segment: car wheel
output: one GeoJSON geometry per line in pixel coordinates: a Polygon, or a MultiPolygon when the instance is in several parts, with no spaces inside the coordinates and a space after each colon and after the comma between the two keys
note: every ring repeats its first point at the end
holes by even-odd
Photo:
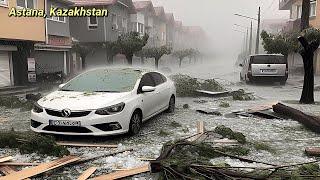
{"type": "Polygon", "coordinates": [[[167,111],[169,113],[173,113],[175,110],[175,98],[173,95],[170,99],[169,104],[167,111]]]}
{"type": "Polygon", "coordinates": [[[282,81],[281,80],[280,85],[285,85],[286,83],[286,81],[282,81]]]}
{"type": "Polygon", "coordinates": [[[134,135],[138,134],[141,129],[142,123],[142,117],[140,112],[136,111],[135,111],[132,116],[130,121],[129,128],[129,133],[130,135],[134,135]]]}

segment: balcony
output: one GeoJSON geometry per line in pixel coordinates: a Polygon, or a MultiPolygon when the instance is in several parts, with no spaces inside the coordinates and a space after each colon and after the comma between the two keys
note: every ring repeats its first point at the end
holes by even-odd
{"type": "Polygon", "coordinates": [[[291,6],[292,6],[293,0],[279,0],[279,10],[290,10],[291,6]]]}
{"type": "Polygon", "coordinates": [[[294,20],[291,20],[287,22],[285,27],[283,29],[284,32],[296,32],[300,30],[301,20],[302,19],[298,19],[294,20]]]}

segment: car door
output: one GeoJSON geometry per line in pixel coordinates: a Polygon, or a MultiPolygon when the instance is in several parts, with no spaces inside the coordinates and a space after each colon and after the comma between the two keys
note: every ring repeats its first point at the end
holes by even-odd
{"type": "Polygon", "coordinates": [[[157,111],[160,111],[164,109],[169,103],[169,98],[170,100],[169,94],[170,90],[169,86],[167,86],[165,82],[166,80],[166,78],[161,75],[162,74],[155,72],[151,72],[153,73],[150,73],[152,77],[153,78],[156,85],[156,93],[157,99],[158,104],[157,111]]]}
{"type": "Polygon", "coordinates": [[[156,95],[156,91],[150,92],[142,92],[142,87],[145,86],[150,86],[155,87],[155,83],[150,73],[146,73],[148,74],[143,75],[140,82],[138,89],[138,94],[140,94],[142,102],[142,109],[144,118],[148,117],[152,115],[156,112],[157,108],[157,104],[158,98],[156,95]]]}

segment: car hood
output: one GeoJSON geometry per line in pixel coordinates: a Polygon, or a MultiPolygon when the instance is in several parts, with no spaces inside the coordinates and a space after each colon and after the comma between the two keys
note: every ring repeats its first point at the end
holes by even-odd
{"type": "Polygon", "coordinates": [[[71,110],[92,110],[102,108],[119,103],[123,101],[131,94],[130,92],[120,93],[94,93],[78,92],[56,91],[40,99],[38,102],[39,105],[45,108],[57,110],[61,110],[67,108],[71,110]]]}

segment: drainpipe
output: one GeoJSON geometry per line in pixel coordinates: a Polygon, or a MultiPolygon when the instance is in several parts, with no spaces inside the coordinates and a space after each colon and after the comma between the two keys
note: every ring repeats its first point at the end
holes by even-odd
{"type": "MultiPolygon", "coordinates": [[[[47,17],[45,17],[45,44],[48,44],[48,31],[47,30],[48,26],[47,21],[47,17]]],[[[45,10],[46,15],[47,13],[47,0],[45,0],[44,2],[45,10]]]]}
{"type": "MultiPolygon", "coordinates": [[[[107,38],[106,25],[106,16],[102,17],[105,19],[103,19],[104,23],[104,41],[107,42],[107,38]]],[[[105,9],[105,6],[103,6],[103,9],[105,9]]]]}

